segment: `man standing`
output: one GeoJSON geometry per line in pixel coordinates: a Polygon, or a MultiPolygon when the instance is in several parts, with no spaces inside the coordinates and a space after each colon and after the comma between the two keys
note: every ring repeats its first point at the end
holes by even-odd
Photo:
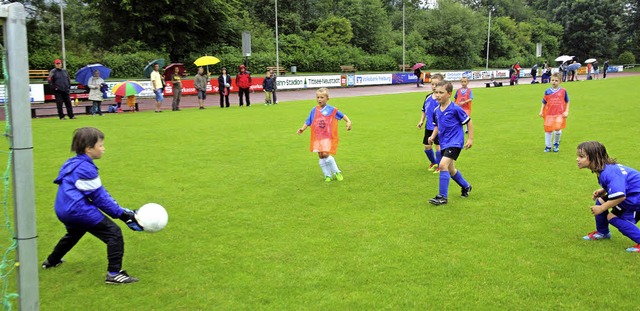
{"type": "Polygon", "coordinates": [[[173,73],[171,78],[172,82],[173,92],[172,111],[180,111],[179,106],[181,98],[182,88],[181,77],[179,73],[180,69],[178,66],[176,66],[173,73]]]}
{"type": "Polygon", "coordinates": [[[203,67],[199,67],[198,70],[197,74],[195,77],[194,82],[194,86],[198,93],[199,107],[200,111],[201,110],[205,109],[204,104],[204,100],[206,99],[207,79],[204,74],[204,70],[203,67]]]}
{"type": "Polygon", "coordinates": [[[54,62],[55,68],[50,71],[48,79],[48,83],[54,92],[58,115],[61,121],[66,119],[63,110],[62,105],[64,101],[66,107],[67,113],[70,119],[75,119],[71,103],[69,94],[70,90],[70,79],[68,74],[66,70],[62,68],[62,63],[60,59],[56,59],[54,62]]]}
{"type": "Polygon", "coordinates": [[[163,99],[163,87],[162,78],[159,72],[159,64],[155,63],[157,64],[154,64],[154,69],[150,76],[151,81],[155,96],[156,106],[155,112],[162,112],[161,107],[163,99]]]}
{"type": "Polygon", "coordinates": [[[246,106],[250,108],[250,88],[252,81],[250,74],[246,70],[245,65],[239,65],[239,72],[236,78],[236,84],[239,88],[239,106],[242,107],[243,105],[243,94],[246,99],[246,106]]]}

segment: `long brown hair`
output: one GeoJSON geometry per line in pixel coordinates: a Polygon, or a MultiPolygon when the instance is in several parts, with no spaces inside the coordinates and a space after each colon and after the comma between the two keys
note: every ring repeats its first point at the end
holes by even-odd
{"type": "Polygon", "coordinates": [[[588,141],[582,143],[578,145],[577,149],[579,154],[584,155],[588,158],[590,162],[589,169],[595,173],[599,173],[603,171],[606,164],[617,164],[616,159],[610,158],[608,154],[605,146],[599,142],[595,141],[588,141]]]}

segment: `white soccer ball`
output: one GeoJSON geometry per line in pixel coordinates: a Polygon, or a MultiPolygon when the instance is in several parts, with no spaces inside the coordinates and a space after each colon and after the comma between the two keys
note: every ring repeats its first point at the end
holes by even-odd
{"type": "Polygon", "coordinates": [[[139,208],[135,216],[136,220],[143,228],[145,232],[151,232],[149,233],[157,232],[163,229],[166,225],[168,221],[168,215],[165,209],[161,205],[154,203],[148,203],[139,208]]]}

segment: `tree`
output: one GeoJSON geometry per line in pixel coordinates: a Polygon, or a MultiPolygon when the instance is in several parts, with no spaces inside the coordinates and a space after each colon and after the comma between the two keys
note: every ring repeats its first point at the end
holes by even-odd
{"type": "Polygon", "coordinates": [[[353,34],[351,24],[348,19],[342,17],[330,16],[323,20],[318,27],[315,33],[318,39],[328,45],[343,45],[348,44],[351,39],[353,38],[353,34]]]}
{"type": "Polygon", "coordinates": [[[351,22],[354,36],[352,40],[353,45],[360,48],[369,53],[375,54],[378,53],[384,53],[388,51],[392,44],[391,35],[391,25],[386,12],[383,7],[381,0],[359,0],[356,5],[355,13],[347,17],[351,22]]]}

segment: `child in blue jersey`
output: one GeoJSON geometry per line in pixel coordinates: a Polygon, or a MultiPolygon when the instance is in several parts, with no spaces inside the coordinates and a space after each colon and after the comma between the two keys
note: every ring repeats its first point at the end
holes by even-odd
{"type": "Polygon", "coordinates": [[[425,124],[425,133],[423,137],[424,152],[429,160],[430,162],[429,171],[434,171],[434,175],[440,172],[438,165],[441,157],[441,150],[437,136],[433,142],[429,142],[428,138],[430,137],[433,132],[434,127],[433,122],[433,112],[439,105],[433,96],[433,92],[436,86],[439,82],[445,80],[441,74],[434,74],[431,78],[432,93],[428,94],[425,98],[422,108],[421,118],[417,126],[419,130],[425,124]],[[431,145],[435,145],[435,154],[431,145]]]}
{"type": "Polygon", "coordinates": [[[604,145],[596,141],[587,141],[577,146],[577,164],[580,169],[587,168],[597,174],[598,182],[601,187],[593,192],[592,198],[596,204],[590,207],[592,213],[595,217],[596,230],[583,237],[586,240],[593,240],[610,239],[609,223],[637,244],[627,249],[628,252],[640,252],[640,229],[636,225],[640,217],[640,173],[634,169],[617,163],[615,159],[610,158],[604,145]]]}
{"type": "Polygon", "coordinates": [[[312,109],[308,117],[302,127],[297,130],[297,134],[300,135],[309,127],[311,128],[311,133],[310,152],[318,152],[319,160],[319,164],[323,172],[325,182],[331,182],[333,175],[337,181],[342,181],[344,177],[338,167],[332,154],[336,154],[339,140],[338,137],[338,121],[344,119],[346,122],[346,127],[347,131],[351,130],[352,124],[349,118],[343,113],[336,108],[327,104],[329,97],[329,92],[327,88],[321,88],[316,91],[316,100],[318,105],[312,109]]]}
{"type": "Polygon", "coordinates": [[[469,117],[461,107],[451,102],[451,96],[454,88],[450,82],[442,81],[437,84],[433,94],[438,102],[440,106],[434,110],[434,130],[432,134],[429,138],[430,143],[434,141],[437,134],[442,150],[442,158],[439,165],[440,170],[439,193],[428,202],[434,205],[443,205],[448,203],[448,196],[449,178],[452,178],[461,188],[461,196],[464,198],[468,197],[472,187],[462,176],[462,174],[455,167],[455,162],[463,148],[468,149],[472,147],[473,135],[473,126],[469,117]],[[468,127],[468,138],[465,145],[463,127],[466,123],[468,127]]]}
{"type": "Polygon", "coordinates": [[[121,230],[114,222],[103,214],[124,221],[128,227],[135,231],[144,230],[135,219],[135,212],[119,206],[102,185],[94,160],[100,159],[105,151],[104,144],[104,135],[100,130],[90,127],[85,127],[75,130],[71,150],[76,152],[76,156],[66,161],[62,167],[54,183],[59,186],[54,206],[57,217],[65,225],[67,232],[60,240],[51,253],[41,266],[46,269],[56,267],[63,263],[63,256],[68,253],[87,232],[95,236],[107,245],[108,268],[105,283],[110,284],[136,283],[139,279],[129,276],[125,271],[121,269],[124,252],[124,242],[121,230]]]}

